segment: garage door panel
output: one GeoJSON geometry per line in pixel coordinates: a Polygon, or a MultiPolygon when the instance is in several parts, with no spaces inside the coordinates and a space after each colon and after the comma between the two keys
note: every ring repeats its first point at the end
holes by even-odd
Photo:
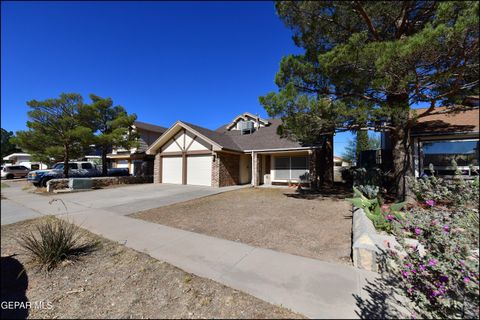
{"type": "Polygon", "coordinates": [[[182,184],[182,157],[162,157],[162,182],[167,183],[182,184]]]}
{"type": "Polygon", "coordinates": [[[200,156],[187,156],[187,184],[196,185],[200,185],[211,186],[212,161],[212,155],[204,155],[200,156]]]}

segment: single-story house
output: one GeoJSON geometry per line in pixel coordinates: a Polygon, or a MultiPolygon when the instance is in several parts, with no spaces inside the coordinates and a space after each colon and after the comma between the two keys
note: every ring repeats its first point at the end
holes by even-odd
{"type": "Polygon", "coordinates": [[[213,130],[182,121],[178,121],[164,133],[147,149],[146,153],[155,156],[154,171],[154,183],[190,184],[219,187],[243,184],[262,185],[300,183],[309,183],[309,176],[314,173],[320,149],[316,147],[306,146],[296,141],[280,137],[277,133],[277,128],[281,123],[281,119],[264,119],[250,113],[244,113],[234,118],[230,123],[213,130]]]}
{"type": "Polygon", "coordinates": [[[6,165],[22,165],[32,170],[45,169],[49,167],[45,164],[40,162],[32,162],[31,159],[31,155],[27,153],[24,153],[21,152],[17,153],[13,153],[4,157],[3,158],[3,162],[4,160],[6,165]]]}
{"type": "MultiPolygon", "coordinates": [[[[420,118],[411,131],[411,144],[412,148],[414,172],[416,177],[426,174],[430,174],[429,165],[432,164],[437,175],[450,176],[454,174],[454,169],[452,166],[452,160],[456,161],[459,169],[467,176],[472,175],[471,166],[477,170],[479,169],[480,150],[480,126],[478,102],[478,97],[475,103],[471,109],[454,113],[441,113],[447,110],[444,106],[436,109],[435,114],[420,118]]],[[[382,149],[391,150],[390,143],[387,135],[382,134],[382,149]]],[[[416,109],[417,114],[422,113],[426,109],[416,109]]]]}
{"type": "Polygon", "coordinates": [[[167,129],[167,128],[139,121],[135,121],[131,129],[138,134],[138,146],[128,150],[123,148],[113,148],[111,153],[106,156],[112,168],[128,168],[130,174],[135,175],[153,175],[153,164],[154,156],[146,154],[146,151],[149,145],[156,141],[167,129]]]}

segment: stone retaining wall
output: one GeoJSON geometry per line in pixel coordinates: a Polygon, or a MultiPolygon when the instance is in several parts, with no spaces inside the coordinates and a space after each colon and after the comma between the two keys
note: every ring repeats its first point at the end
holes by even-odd
{"type": "MultiPolygon", "coordinates": [[[[153,176],[120,176],[118,177],[94,177],[90,178],[93,182],[93,188],[100,188],[109,186],[113,185],[126,184],[132,184],[153,183],[153,176]]],[[[47,182],[47,192],[52,192],[55,190],[64,189],[68,189],[69,178],[65,178],[63,179],[53,179],[47,182]]]]}
{"type": "MultiPolygon", "coordinates": [[[[355,267],[372,271],[379,272],[387,268],[386,250],[391,250],[397,252],[401,256],[405,254],[401,246],[393,235],[381,234],[375,228],[371,220],[366,215],[363,209],[356,208],[353,214],[352,237],[352,246],[353,262],[355,267]]],[[[406,244],[413,247],[417,247],[421,255],[425,255],[425,250],[423,246],[419,244],[417,240],[413,239],[407,239],[406,244]]]]}

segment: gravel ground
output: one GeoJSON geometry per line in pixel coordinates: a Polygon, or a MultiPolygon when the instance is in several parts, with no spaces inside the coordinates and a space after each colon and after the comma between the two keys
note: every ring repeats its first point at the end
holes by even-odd
{"type": "MultiPolygon", "coordinates": [[[[169,264],[154,259],[146,255],[86,232],[86,237],[100,241],[100,246],[98,250],[76,262],[64,264],[48,274],[39,271],[29,262],[30,258],[22,252],[17,242],[17,236],[31,230],[42,218],[1,226],[1,242],[2,300],[13,291],[7,292],[11,285],[17,287],[20,297],[25,295],[30,302],[43,301],[45,306],[52,302],[53,309],[30,309],[29,318],[301,318],[303,317],[288,310],[268,303],[210,280],[187,273],[169,264]],[[16,277],[24,267],[26,272],[16,277]]],[[[2,319],[7,316],[2,310],[2,319]]]]}
{"type": "Polygon", "coordinates": [[[351,206],[344,200],[346,192],[335,193],[326,195],[305,195],[295,193],[292,189],[278,188],[246,188],[141,212],[131,215],[134,217],[161,224],[261,247],[267,248],[316,259],[350,265],[352,216],[351,211],[351,206]]]}

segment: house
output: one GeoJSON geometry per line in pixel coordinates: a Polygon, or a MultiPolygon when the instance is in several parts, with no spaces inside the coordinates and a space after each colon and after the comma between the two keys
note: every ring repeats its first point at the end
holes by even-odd
{"type": "Polygon", "coordinates": [[[336,156],[335,155],[333,159],[334,161],[334,182],[344,182],[344,181],[342,177],[342,171],[350,167],[351,167],[351,163],[348,161],[340,157],[336,156]]]}
{"type": "Polygon", "coordinates": [[[2,158],[5,161],[6,165],[22,165],[32,170],[45,169],[49,168],[46,164],[39,162],[32,162],[31,159],[31,155],[27,153],[13,153],[2,158]]]}
{"type": "Polygon", "coordinates": [[[138,134],[138,146],[132,148],[128,150],[123,148],[113,148],[111,153],[107,154],[107,158],[110,166],[114,168],[128,168],[130,174],[135,175],[153,175],[153,164],[154,156],[148,155],[146,152],[147,148],[163,134],[167,129],[167,128],[139,121],[135,121],[132,130],[138,134]]]}
{"type": "Polygon", "coordinates": [[[154,172],[154,183],[167,183],[201,185],[219,187],[243,184],[262,185],[300,183],[308,183],[310,175],[314,176],[320,149],[312,146],[305,146],[298,142],[285,138],[281,138],[277,133],[277,129],[281,123],[281,119],[264,119],[250,113],[243,113],[216,130],[212,130],[182,121],[178,121],[157,139],[148,149],[146,153],[155,157],[154,172]]]}
{"type": "MultiPolygon", "coordinates": [[[[453,175],[455,170],[452,166],[452,160],[456,161],[459,169],[467,176],[472,175],[471,168],[479,169],[480,126],[478,101],[469,96],[472,107],[465,111],[461,111],[457,113],[441,113],[446,111],[446,107],[441,107],[436,109],[435,114],[420,118],[411,131],[411,141],[415,176],[418,177],[424,174],[430,174],[429,165],[432,164],[437,175],[449,176],[453,175]]],[[[389,139],[387,135],[382,134],[382,149],[387,150],[391,150],[389,139]]],[[[419,114],[426,109],[415,109],[415,113],[419,114]]]]}

